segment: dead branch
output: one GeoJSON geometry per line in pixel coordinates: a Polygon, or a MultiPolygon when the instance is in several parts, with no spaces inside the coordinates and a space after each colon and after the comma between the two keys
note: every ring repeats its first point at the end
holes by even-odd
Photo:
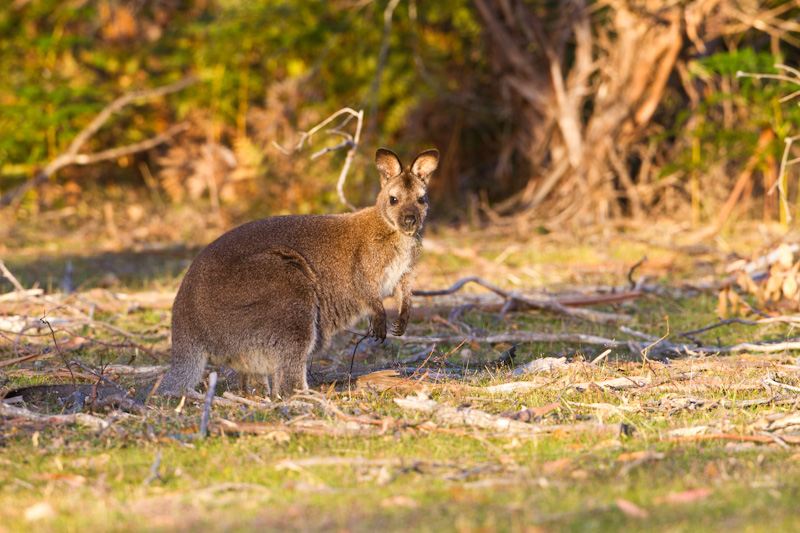
{"type": "Polygon", "coordinates": [[[399,0],[389,0],[383,14],[383,20],[384,24],[381,47],[379,52],[376,70],[374,77],[364,101],[365,104],[369,104],[369,111],[370,121],[367,130],[367,138],[371,137],[377,123],[377,110],[381,83],[384,70],[387,62],[390,45],[391,30],[394,11],[399,3],[399,0]]]}
{"type": "MultiPolygon", "coordinates": [[[[728,440],[752,442],[767,444],[774,443],[776,439],[772,436],[743,435],[723,433],[717,433],[713,434],[708,434],[674,437],[662,439],[665,442],[673,443],[692,442],[710,440],[728,440]]],[[[786,435],[781,435],[779,438],[788,444],[800,444],[800,436],[786,435]]]]}
{"type": "Polygon", "coordinates": [[[268,403],[255,401],[239,396],[235,395],[227,391],[222,394],[222,397],[237,403],[264,410],[273,410],[281,406],[283,404],[272,402],[268,403]]]}
{"type": "Polygon", "coordinates": [[[203,439],[206,437],[212,403],[215,397],[218,376],[217,373],[212,371],[209,376],[208,381],[208,388],[204,400],[199,431],[200,438],[203,439]]]}
{"type": "Polygon", "coordinates": [[[395,398],[394,402],[403,409],[430,414],[436,422],[450,426],[467,426],[509,433],[535,434],[542,433],[541,429],[526,423],[489,414],[476,409],[466,408],[459,409],[440,404],[435,401],[423,396],[409,397],[403,398],[395,398]]]}
{"type": "Polygon", "coordinates": [[[49,423],[67,423],[71,424],[76,423],[93,429],[100,430],[105,429],[109,424],[107,421],[99,417],[83,413],[53,415],[36,413],[27,409],[10,405],[0,402],[0,415],[8,417],[13,417],[22,418],[49,423]]]}
{"type": "Polygon", "coordinates": [[[455,408],[440,404],[423,396],[409,397],[403,398],[397,398],[393,400],[402,408],[423,413],[430,414],[436,423],[451,426],[464,426],[489,430],[505,434],[511,434],[522,437],[536,437],[554,433],[575,433],[579,432],[620,433],[620,424],[582,423],[545,426],[538,426],[503,417],[490,414],[480,410],[469,408],[455,408]]]}
{"type": "Polygon", "coordinates": [[[789,391],[796,392],[800,392],[800,387],[797,387],[776,381],[770,378],[765,378],[762,380],[764,384],[774,386],[785,389],[789,391]]]}
{"type": "Polygon", "coordinates": [[[0,260],[0,272],[14,287],[17,292],[21,293],[25,293],[25,290],[17,279],[7,268],[2,260],[0,260]]]}
{"type": "Polygon", "coordinates": [[[273,146],[286,155],[302,150],[306,140],[311,139],[313,135],[341,115],[350,115],[336,129],[328,130],[328,133],[340,135],[346,137],[346,141],[332,147],[324,149],[312,155],[312,159],[346,146],[349,148],[337,182],[337,193],[341,202],[351,210],[355,212],[356,208],[346,199],[344,192],[344,185],[357,148],[359,144],[363,123],[364,114],[363,110],[356,111],[351,108],[347,107],[337,111],[306,132],[302,132],[300,140],[292,150],[288,150],[273,141],[273,146]],[[340,130],[352,118],[357,119],[356,130],[354,136],[340,130]]]}
{"type": "Polygon", "coordinates": [[[800,316],[794,315],[783,316],[754,320],[749,320],[737,318],[727,319],[721,319],[717,323],[697,329],[679,333],[678,335],[683,337],[690,338],[694,335],[731,324],[760,325],[775,323],[784,323],[793,326],[800,326],[800,316]]]}
{"type": "Polygon", "coordinates": [[[78,152],[86,143],[107,121],[112,115],[133,102],[143,99],[152,99],[179,91],[198,82],[198,78],[188,77],[177,82],[157,88],[137,91],[120,96],[103,109],[94,120],[77,135],[64,153],[54,159],[31,179],[0,197],[0,206],[7,206],[29,190],[46,182],[59,170],[70,165],[85,165],[107,160],[147,150],[164,142],[188,128],[188,123],[176,124],[164,132],[144,141],[126,146],[110,149],[92,154],[79,154],[78,152]]]}
{"type": "Polygon", "coordinates": [[[304,420],[292,425],[270,423],[248,422],[237,422],[221,419],[208,425],[209,432],[254,434],[279,437],[279,432],[290,433],[298,433],[322,436],[362,436],[374,434],[375,430],[372,426],[365,426],[358,424],[332,424],[324,421],[314,420],[304,420]]]}
{"type": "Polygon", "coordinates": [[[406,343],[419,344],[446,344],[459,343],[463,341],[492,344],[509,343],[532,343],[536,342],[547,343],[559,342],[584,344],[588,345],[597,344],[605,346],[627,346],[627,341],[619,341],[588,334],[572,333],[559,334],[543,333],[538,333],[527,331],[518,331],[481,337],[473,336],[459,336],[455,335],[422,337],[405,335],[401,337],[387,334],[387,338],[406,343]]]}
{"type": "MultiPolygon", "coordinates": [[[[451,294],[459,290],[469,283],[476,283],[506,299],[506,303],[503,307],[503,312],[518,309],[538,309],[554,313],[559,315],[588,320],[594,322],[607,323],[617,321],[627,321],[631,318],[624,315],[608,313],[584,309],[569,309],[558,300],[553,299],[548,301],[536,300],[514,292],[507,291],[478,276],[471,276],[460,279],[448,289],[436,290],[416,290],[411,293],[415,296],[438,296],[451,294]]],[[[613,300],[617,302],[638,297],[642,291],[630,291],[626,298],[613,300]]],[[[586,298],[573,301],[566,301],[574,306],[587,304],[586,298]]]]}

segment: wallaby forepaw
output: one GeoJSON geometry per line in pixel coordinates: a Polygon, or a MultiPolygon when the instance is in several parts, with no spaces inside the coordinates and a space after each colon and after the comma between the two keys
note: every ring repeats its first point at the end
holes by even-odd
{"type": "Polygon", "coordinates": [[[392,331],[392,335],[397,336],[401,336],[405,333],[407,325],[407,321],[399,320],[393,324],[392,331]]]}
{"type": "Polygon", "coordinates": [[[371,324],[370,331],[368,332],[368,336],[380,342],[384,341],[386,337],[387,328],[385,315],[381,317],[373,317],[371,324]]]}

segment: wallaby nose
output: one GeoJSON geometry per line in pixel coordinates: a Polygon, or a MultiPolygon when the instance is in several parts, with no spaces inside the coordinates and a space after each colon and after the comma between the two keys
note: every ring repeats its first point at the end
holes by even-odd
{"type": "Polygon", "coordinates": [[[416,222],[416,217],[413,215],[406,215],[403,220],[405,226],[409,227],[413,226],[416,222]]]}

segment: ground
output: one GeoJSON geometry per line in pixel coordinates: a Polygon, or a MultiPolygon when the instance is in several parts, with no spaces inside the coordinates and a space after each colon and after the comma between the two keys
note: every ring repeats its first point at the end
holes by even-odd
{"type": "MultiPolygon", "coordinates": [[[[415,284],[417,290],[446,288],[466,276],[478,276],[503,289],[504,297],[471,282],[451,295],[414,297],[416,311],[406,336],[377,345],[359,340],[358,329],[344,333],[311,366],[311,392],[280,403],[228,390],[223,368],[217,394],[204,436],[203,401],[150,397],[145,411],[110,405],[77,416],[69,406],[11,404],[0,419],[0,531],[72,531],[99,525],[108,530],[342,530],[574,531],[599,530],[792,530],[800,494],[800,366],[792,343],[796,304],[784,282],[782,298],[765,298],[766,282],[751,271],[755,289],[736,282],[743,263],[766,255],[792,236],[755,224],[702,242],[685,226],[590,228],[565,232],[512,228],[509,232],[431,227],[415,284]],[[525,302],[573,301],[577,297],[599,305],[525,310],[525,302]],[[720,323],[720,313],[743,321],[720,323]],[[518,303],[504,308],[509,292],[518,303]]],[[[12,233],[0,257],[29,293],[16,293],[8,282],[0,290],[0,375],[6,389],[39,382],[96,382],[95,372],[130,386],[135,369],[158,372],[169,359],[170,304],[183,272],[203,242],[178,245],[88,242],[63,234],[56,244],[12,233]],[[63,292],[68,261],[72,266],[71,293],[63,292]]]]}

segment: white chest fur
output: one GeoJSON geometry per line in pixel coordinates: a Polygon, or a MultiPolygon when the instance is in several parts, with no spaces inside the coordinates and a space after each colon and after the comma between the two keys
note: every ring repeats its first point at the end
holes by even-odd
{"type": "Polygon", "coordinates": [[[408,247],[396,256],[394,259],[386,268],[383,275],[381,287],[381,297],[385,298],[394,294],[397,285],[402,277],[410,270],[412,262],[413,247],[408,247]]]}

